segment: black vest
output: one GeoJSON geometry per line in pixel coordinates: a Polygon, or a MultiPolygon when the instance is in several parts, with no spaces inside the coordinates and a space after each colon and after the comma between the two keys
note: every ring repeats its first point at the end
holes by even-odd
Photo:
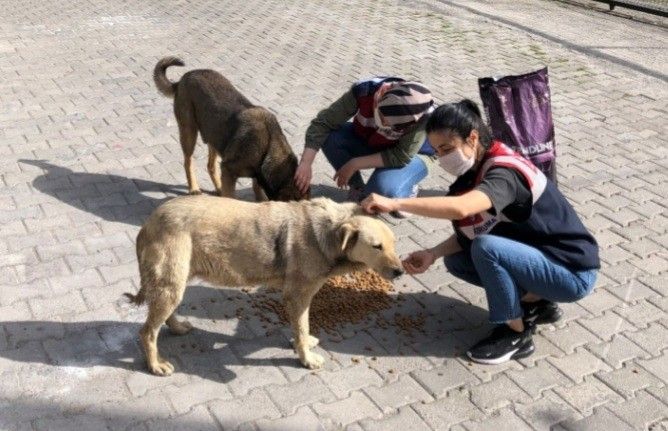
{"type": "Polygon", "coordinates": [[[460,195],[472,189],[481,182],[486,172],[493,167],[501,167],[514,170],[520,173],[529,186],[533,196],[533,205],[529,217],[525,220],[513,220],[502,213],[496,216],[488,212],[453,222],[460,243],[465,249],[469,248],[472,240],[478,235],[487,234],[495,235],[518,241],[536,248],[557,262],[572,270],[600,269],[599,250],[597,242],[583,224],[573,208],[553,182],[521,156],[499,142],[495,142],[485,156],[479,172],[468,172],[457,179],[450,188],[448,195],[460,195]]]}

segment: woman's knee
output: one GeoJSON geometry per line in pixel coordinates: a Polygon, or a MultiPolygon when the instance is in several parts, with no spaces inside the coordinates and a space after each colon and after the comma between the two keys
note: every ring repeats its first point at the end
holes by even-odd
{"type": "Polygon", "coordinates": [[[469,253],[465,251],[462,251],[443,258],[444,265],[449,273],[458,278],[475,285],[481,286],[481,282],[478,274],[473,264],[469,253]]]}
{"type": "Polygon", "coordinates": [[[392,173],[385,170],[384,172],[376,172],[372,177],[367,184],[367,193],[374,193],[391,198],[401,197],[401,189],[397,183],[392,177],[392,173]]]}
{"type": "Polygon", "coordinates": [[[353,128],[351,123],[347,123],[336,129],[331,131],[327,136],[321,148],[324,152],[325,150],[329,151],[340,148],[350,141],[356,139],[356,136],[354,135],[353,128]]]}
{"type": "Polygon", "coordinates": [[[406,172],[402,172],[402,170],[397,168],[384,168],[376,170],[369,180],[368,185],[368,191],[392,198],[403,198],[411,196],[415,187],[422,178],[417,178],[407,177],[406,172]]]}
{"type": "Polygon", "coordinates": [[[447,270],[454,275],[461,272],[461,258],[456,257],[456,255],[449,256],[444,256],[443,261],[444,265],[447,270]]]}
{"type": "Polygon", "coordinates": [[[597,277],[598,271],[594,269],[595,270],[581,271],[577,273],[577,277],[580,282],[580,287],[575,294],[572,301],[564,301],[567,302],[575,302],[580,300],[586,297],[591,294],[594,289],[597,277]]]}
{"type": "Polygon", "coordinates": [[[592,290],[581,289],[576,291],[568,293],[557,298],[544,298],[554,302],[563,303],[572,303],[577,302],[583,299],[589,295],[592,290]]]}
{"type": "Polygon", "coordinates": [[[450,274],[460,279],[469,279],[469,272],[471,272],[471,268],[467,268],[465,264],[465,259],[457,254],[449,256],[444,256],[443,261],[445,267],[450,274]]]}
{"type": "Polygon", "coordinates": [[[493,258],[498,255],[498,251],[500,246],[499,238],[493,235],[488,235],[487,234],[478,236],[472,240],[471,247],[471,254],[473,259],[476,260],[479,258],[493,258]]]}
{"type": "Polygon", "coordinates": [[[321,147],[322,152],[328,157],[334,152],[340,148],[342,142],[339,131],[331,131],[323,143],[321,147]]]}

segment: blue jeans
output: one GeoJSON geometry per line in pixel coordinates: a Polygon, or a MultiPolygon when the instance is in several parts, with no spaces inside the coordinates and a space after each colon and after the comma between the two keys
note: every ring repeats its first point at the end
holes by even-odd
{"type": "Polygon", "coordinates": [[[493,235],[481,235],[473,240],[470,251],[462,251],[444,258],[445,265],[451,274],[470,283],[484,288],[487,296],[490,323],[500,323],[522,317],[523,313],[520,304],[520,299],[527,291],[552,302],[574,302],[584,297],[591,292],[596,281],[597,269],[573,271],[553,261],[536,248],[520,242],[493,235]]]}
{"type": "MultiPolygon", "coordinates": [[[[362,189],[362,196],[374,193],[389,197],[406,197],[410,196],[415,185],[427,176],[428,170],[423,160],[416,155],[406,166],[395,168],[378,168],[374,170],[366,186],[359,172],[355,173],[348,182],[351,187],[362,189]]],[[[336,171],[352,159],[377,153],[379,151],[369,147],[364,139],[354,134],[353,123],[349,122],[332,132],[331,131],[321,149],[330,163],[336,171]]],[[[425,142],[424,147],[429,145],[425,142]]]]}

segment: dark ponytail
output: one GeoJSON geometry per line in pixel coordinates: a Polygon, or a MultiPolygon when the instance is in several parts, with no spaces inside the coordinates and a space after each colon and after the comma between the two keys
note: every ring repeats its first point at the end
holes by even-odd
{"type": "Polygon", "coordinates": [[[459,102],[444,104],[435,109],[428,120],[426,126],[426,133],[437,132],[452,131],[465,140],[474,129],[478,131],[480,142],[483,147],[487,149],[491,146],[492,136],[489,128],[482,119],[481,111],[476,103],[468,99],[464,99],[459,102]]]}

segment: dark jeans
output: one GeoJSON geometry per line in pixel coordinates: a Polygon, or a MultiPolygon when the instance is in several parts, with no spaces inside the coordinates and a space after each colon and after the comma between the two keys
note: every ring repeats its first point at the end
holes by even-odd
{"type": "MultiPolygon", "coordinates": [[[[407,197],[411,195],[415,185],[427,176],[428,170],[423,160],[416,155],[406,166],[395,168],[376,168],[365,186],[360,172],[354,173],[349,182],[349,186],[364,190],[361,195],[365,196],[371,193],[375,193],[389,197],[407,197]]],[[[353,125],[350,121],[337,130],[330,133],[322,148],[322,150],[330,164],[337,170],[350,160],[356,157],[366,156],[379,152],[368,146],[365,140],[356,135],[353,130],[353,125]]]]}
{"type": "Polygon", "coordinates": [[[444,258],[444,263],[450,273],[472,284],[485,288],[490,313],[489,318],[492,323],[500,323],[522,317],[522,310],[520,306],[520,298],[528,291],[552,302],[575,302],[590,293],[596,281],[597,269],[589,270],[573,271],[551,260],[539,250],[529,245],[494,235],[481,235],[473,240],[470,252],[463,251],[444,258]]]}

